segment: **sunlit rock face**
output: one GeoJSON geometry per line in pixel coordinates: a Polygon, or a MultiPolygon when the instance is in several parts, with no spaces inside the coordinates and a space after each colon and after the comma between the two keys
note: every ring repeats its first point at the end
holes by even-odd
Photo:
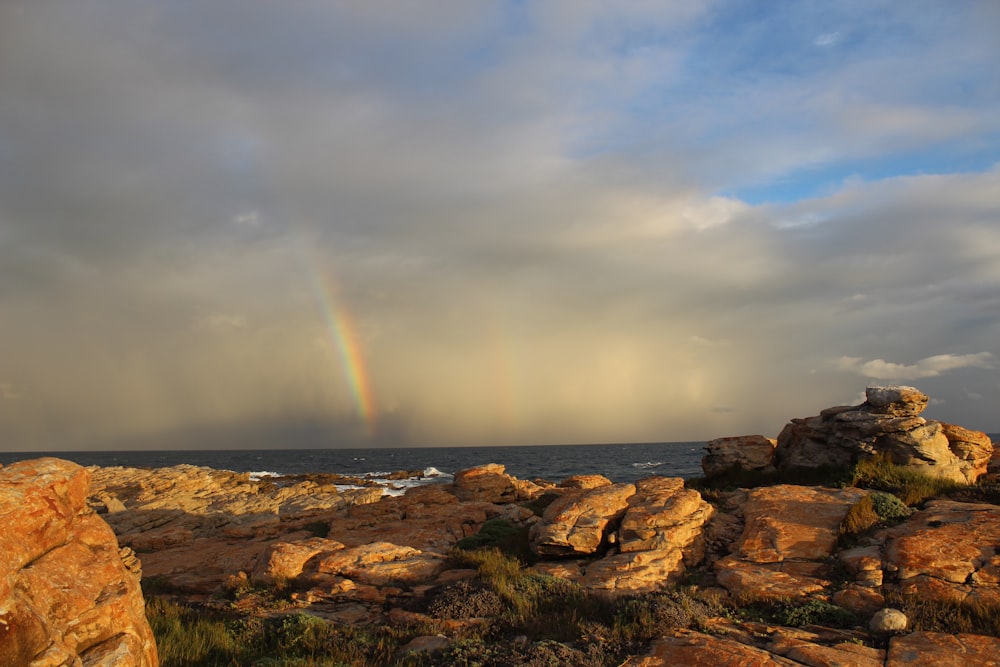
{"type": "Polygon", "coordinates": [[[621,518],[628,506],[628,499],[636,493],[636,487],[632,484],[614,484],[585,490],[566,493],[547,508],[541,520],[531,530],[532,549],[540,556],[577,556],[594,554],[605,541],[605,530],[611,522],[621,518]]]}
{"type": "Polygon", "coordinates": [[[0,665],[114,665],[120,667],[157,667],[156,645],[144,613],[144,602],[139,585],[138,564],[130,550],[121,553],[112,529],[86,505],[90,478],[87,469],[53,457],[16,463],[0,469],[0,665]],[[131,569],[122,560],[127,556],[131,569]]]}
{"type": "Polygon", "coordinates": [[[986,434],[919,417],[929,401],[928,396],[915,388],[903,386],[868,387],[865,402],[857,406],[844,406],[829,408],[812,417],[792,420],[778,435],[775,462],[778,468],[833,466],[848,466],[867,456],[885,455],[895,464],[912,468],[928,475],[950,479],[963,483],[972,483],[987,470],[993,451],[992,443],[986,434]]]}
{"type": "Polygon", "coordinates": [[[830,489],[789,485],[757,488],[749,492],[742,511],[745,517],[745,527],[741,536],[732,546],[732,554],[715,562],[714,567],[720,584],[738,598],[775,599],[795,599],[820,591],[829,585],[828,561],[837,546],[840,525],[849,510],[867,492],[857,489],[830,489]]]}

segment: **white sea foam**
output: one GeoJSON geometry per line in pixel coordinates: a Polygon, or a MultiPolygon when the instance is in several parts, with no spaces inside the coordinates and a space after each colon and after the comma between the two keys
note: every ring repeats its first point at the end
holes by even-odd
{"type": "Polygon", "coordinates": [[[248,473],[250,481],[259,481],[265,478],[272,477],[280,477],[283,475],[280,473],[268,471],[255,471],[248,473]]]}
{"type": "Polygon", "coordinates": [[[664,464],[661,462],[656,462],[649,461],[645,462],[636,462],[632,463],[632,467],[640,469],[650,469],[658,467],[664,464]]]}

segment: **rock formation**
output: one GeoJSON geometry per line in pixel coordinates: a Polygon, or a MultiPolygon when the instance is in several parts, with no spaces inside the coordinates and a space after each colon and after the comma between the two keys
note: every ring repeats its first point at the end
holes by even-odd
{"type": "Polygon", "coordinates": [[[772,454],[768,439],[758,435],[715,439],[708,444],[708,453],[702,463],[706,476],[712,476],[734,467],[746,470],[768,470],[773,466],[781,468],[847,467],[866,457],[881,455],[888,457],[895,464],[913,468],[928,475],[947,478],[962,483],[972,483],[985,473],[993,455],[993,445],[986,434],[919,417],[929,401],[927,396],[911,386],[868,387],[865,402],[859,405],[828,408],[815,417],[793,419],[779,434],[772,454]]]}
{"type": "Polygon", "coordinates": [[[90,481],[88,471],[74,463],[48,458],[10,464],[0,469],[0,665],[64,665],[136,667],[157,667],[156,646],[144,613],[144,604],[137,575],[125,567],[113,531],[86,503],[90,481]]]}
{"type": "Polygon", "coordinates": [[[849,510],[866,492],[856,489],[828,489],[787,485],[752,489],[742,510],[745,518],[745,527],[741,536],[732,547],[732,554],[713,563],[719,583],[739,599],[750,600],[796,599],[816,593],[830,585],[828,561],[836,548],[841,523],[849,510]]]}
{"type": "Polygon", "coordinates": [[[706,448],[708,453],[702,460],[702,466],[706,476],[712,477],[734,469],[758,471],[774,470],[775,449],[778,441],[759,435],[724,437],[709,441],[706,448]]]}
{"type": "MultiPolygon", "coordinates": [[[[108,527],[85,506],[87,472],[71,464],[43,460],[0,469],[0,477],[24,480],[36,475],[45,493],[16,496],[2,512],[26,511],[36,528],[0,531],[0,560],[13,573],[0,582],[0,592],[12,601],[0,604],[0,666],[41,655],[48,664],[112,665],[150,664],[148,630],[117,620],[113,634],[93,618],[111,616],[51,601],[68,590],[96,605],[133,612],[140,556],[144,575],[162,589],[205,604],[227,593],[236,609],[254,609],[263,588],[284,588],[287,605],[342,623],[407,625],[448,636],[426,636],[412,648],[434,654],[465,630],[490,619],[427,615],[435,595],[483,592],[487,575],[456,567],[451,551],[461,541],[472,544],[494,528],[514,534],[532,566],[526,572],[569,580],[610,604],[633,604],[627,597],[670,591],[685,572],[708,599],[781,605],[819,604],[855,614],[857,628],[841,631],[812,625],[796,628],[711,617],[692,629],[670,631],[623,664],[870,665],[989,664],[1000,648],[1000,638],[913,631],[886,607],[911,599],[1000,610],[1000,505],[940,499],[895,514],[895,525],[863,531],[845,542],[844,527],[886,495],[862,489],[784,485],[701,493],[678,478],[652,477],[617,485],[601,475],[578,475],[558,483],[518,480],[493,463],[458,472],[453,482],[412,487],[403,496],[381,496],[381,490],[325,474],[254,481],[246,475],[186,466],[152,470],[92,468],[88,501],[118,533],[123,549],[107,547],[108,527]],[[100,578],[67,581],[66,561],[83,562],[101,553],[104,565],[88,565],[100,578]],[[46,540],[65,546],[29,553],[25,545],[46,540]],[[145,651],[147,662],[114,662],[116,656],[145,651]],[[880,637],[877,649],[857,644],[858,638],[880,637]]],[[[863,405],[828,409],[816,417],[791,421],[776,441],[757,435],[712,440],[703,464],[707,473],[718,474],[736,469],[775,472],[782,467],[845,465],[878,453],[900,464],[959,481],[979,478],[994,454],[986,435],[919,417],[928,397],[908,387],[872,387],[863,405]]]]}

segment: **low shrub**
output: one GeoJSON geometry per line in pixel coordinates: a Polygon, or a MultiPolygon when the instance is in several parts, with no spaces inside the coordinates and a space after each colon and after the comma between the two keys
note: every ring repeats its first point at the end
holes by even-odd
{"type": "Polygon", "coordinates": [[[496,518],[485,521],[477,534],[460,540],[456,544],[457,548],[463,550],[471,550],[487,548],[494,548],[504,553],[515,557],[522,562],[528,564],[534,563],[537,559],[530,548],[529,537],[529,526],[517,526],[505,519],[496,518]]]}
{"type": "Polygon", "coordinates": [[[842,628],[852,626],[856,621],[855,615],[849,610],[819,599],[811,599],[802,605],[786,607],[782,615],[782,624],[791,627],[799,627],[807,625],[818,625],[826,627],[835,627],[842,628]]]}
{"type": "Polygon", "coordinates": [[[905,505],[911,507],[919,505],[928,499],[954,492],[964,486],[952,480],[929,476],[911,468],[894,464],[886,454],[865,458],[858,462],[854,468],[852,480],[852,485],[886,492],[895,496],[905,505]]]}
{"type": "Polygon", "coordinates": [[[934,600],[915,595],[904,595],[897,592],[887,595],[887,605],[900,609],[907,616],[910,630],[918,631],[937,632],[949,634],[968,633],[1000,637],[1000,606],[952,601],[934,600]]]}
{"type": "Polygon", "coordinates": [[[559,498],[561,494],[550,491],[548,491],[533,499],[522,503],[521,506],[526,508],[533,512],[536,516],[542,516],[546,508],[559,498]]]}
{"type": "Polygon", "coordinates": [[[230,623],[232,619],[221,615],[191,608],[159,598],[153,597],[147,599],[146,609],[147,617],[156,640],[161,665],[165,667],[189,667],[212,664],[239,664],[238,660],[252,649],[256,640],[236,631],[236,627],[230,623]]]}
{"type": "Polygon", "coordinates": [[[734,616],[746,620],[793,627],[799,627],[807,625],[818,625],[826,627],[845,628],[853,626],[857,620],[853,612],[816,598],[805,600],[793,600],[759,601],[747,603],[735,610],[734,616]]]}
{"type": "Polygon", "coordinates": [[[390,664],[400,645],[411,637],[392,626],[352,627],[339,625],[302,613],[266,618],[222,613],[200,608],[196,609],[154,597],[147,600],[147,616],[156,639],[160,661],[162,667],[203,667],[252,665],[259,667],[339,667],[346,665],[379,665],[390,664]]]}
{"type": "Polygon", "coordinates": [[[871,495],[867,495],[862,498],[850,508],[841,523],[840,528],[840,532],[841,536],[848,537],[856,536],[865,532],[876,526],[879,522],[880,518],[874,507],[871,495]]]}
{"type": "Polygon", "coordinates": [[[503,599],[481,581],[474,581],[464,580],[444,588],[436,594],[428,605],[427,613],[435,618],[444,619],[459,619],[493,617],[498,617],[504,613],[506,606],[503,599]]]}
{"type": "Polygon", "coordinates": [[[686,487],[701,490],[733,490],[739,488],[752,488],[785,484],[808,486],[845,486],[851,479],[850,468],[839,466],[799,467],[763,471],[742,469],[737,466],[712,476],[691,478],[686,481],[686,487]]]}
{"type": "Polygon", "coordinates": [[[843,538],[849,540],[875,528],[890,525],[908,517],[914,511],[893,495],[878,491],[873,491],[865,496],[850,508],[840,526],[840,533],[843,538]]]}

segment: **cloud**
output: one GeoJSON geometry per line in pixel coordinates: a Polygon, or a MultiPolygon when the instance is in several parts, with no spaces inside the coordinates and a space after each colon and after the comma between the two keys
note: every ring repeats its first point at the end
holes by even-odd
{"type": "Polygon", "coordinates": [[[819,47],[830,47],[836,45],[840,40],[841,36],[839,32],[833,32],[829,33],[824,33],[815,37],[814,44],[819,47]]]}
{"type": "Polygon", "coordinates": [[[855,372],[870,378],[884,380],[914,380],[939,376],[950,371],[965,368],[995,369],[993,354],[987,352],[962,355],[944,354],[936,355],[922,359],[911,365],[888,362],[882,359],[867,361],[854,357],[842,357],[837,361],[838,368],[855,372]]]}
{"type": "Polygon", "coordinates": [[[215,440],[227,432],[306,433],[335,446],[694,439],[722,435],[717,429],[773,434],[791,415],[808,414],[858,391],[858,372],[920,374],[960,421],[994,419],[961,401],[962,391],[996,394],[996,369],[985,368],[959,388],[945,361],[925,362],[944,348],[1000,356],[999,169],[981,161],[976,146],[995,161],[998,100],[989,78],[999,48],[979,5],[915,12],[845,2],[819,13],[806,4],[749,9],[741,2],[424,3],[420,9],[335,2],[282,5],[223,1],[202,7],[143,0],[115,0],[95,6],[69,2],[0,4],[0,324],[5,391],[31,396],[1,415],[0,438],[24,447],[103,447],[110,443],[215,440]],[[350,370],[328,340],[339,324],[356,332],[356,365],[368,375],[380,426],[369,440],[355,408],[350,370]],[[836,35],[838,49],[818,48],[813,36],[836,35]],[[828,361],[849,354],[848,374],[828,361]],[[925,359],[910,367],[881,359],[925,359]],[[739,407],[723,417],[710,406],[739,407]]]}

